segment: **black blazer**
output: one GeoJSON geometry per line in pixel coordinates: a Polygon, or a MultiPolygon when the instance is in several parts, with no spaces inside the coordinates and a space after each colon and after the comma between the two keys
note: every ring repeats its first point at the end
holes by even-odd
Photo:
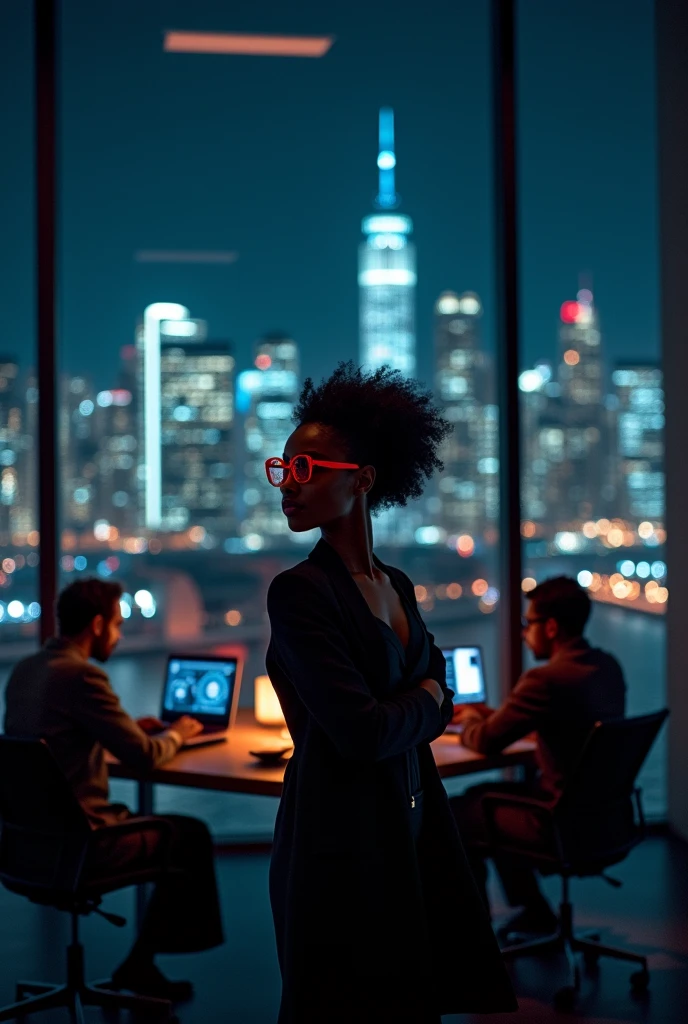
{"type": "MultiPolygon", "coordinates": [[[[272,633],[266,662],[296,747],[286,770],[284,789],[276,824],[270,876],[270,891],[283,984],[279,1024],[422,1020],[425,1013],[508,1012],[517,1006],[488,917],[475,887],[429,744],[443,731],[451,715],[451,695],[448,689],[442,708],[422,689],[390,693],[385,645],[374,616],[338,554],[321,540],[307,560],[276,577],[267,594],[272,633]],[[416,746],[424,798],[423,827],[417,847],[413,840],[405,752],[416,746]]],[[[445,685],[445,660],[420,618],[411,581],[401,572],[374,559],[400,593],[405,594],[424,631],[430,675],[445,685]]]]}

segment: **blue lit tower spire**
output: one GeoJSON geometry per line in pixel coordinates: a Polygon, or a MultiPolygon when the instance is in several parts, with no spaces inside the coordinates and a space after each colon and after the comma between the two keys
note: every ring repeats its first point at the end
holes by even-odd
{"type": "Polygon", "coordinates": [[[379,192],[376,198],[376,205],[379,209],[388,210],[396,208],[399,204],[399,199],[395,190],[395,174],[396,160],[394,142],[394,114],[392,108],[381,108],[379,114],[379,151],[377,161],[379,172],[379,192]]]}
{"type": "Polygon", "coordinates": [[[394,133],[394,116],[392,108],[382,108],[379,113],[379,142],[377,159],[379,190],[375,203],[378,212],[363,219],[362,228],[365,239],[359,247],[358,277],[360,301],[360,360],[367,369],[374,369],[386,364],[411,377],[416,369],[415,344],[415,297],[416,275],[415,247],[409,238],[413,228],[411,218],[393,211],[400,205],[395,183],[396,159],[394,133]]]}

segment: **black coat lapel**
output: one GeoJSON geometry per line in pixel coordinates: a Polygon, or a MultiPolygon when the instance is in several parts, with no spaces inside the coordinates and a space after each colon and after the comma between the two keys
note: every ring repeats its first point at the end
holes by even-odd
{"type": "Polygon", "coordinates": [[[385,693],[387,688],[389,671],[385,644],[375,617],[337,552],[325,541],[321,539],[309,555],[309,559],[326,573],[332,584],[335,596],[346,618],[352,626],[352,640],[360,648],[360,657],[356,659],[360,664],[361,670],[374,693],[385,693]]]}

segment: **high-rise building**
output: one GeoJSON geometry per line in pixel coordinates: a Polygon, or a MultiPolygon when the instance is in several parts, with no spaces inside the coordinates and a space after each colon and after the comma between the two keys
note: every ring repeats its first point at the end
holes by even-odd
{"type": "Polygon", "coordinates": [[[615,494],[613,483],[606,478],[605,433],[607,426],[604,405],[604,383],[601,334],[591,291],[581,288],[575,301],[564,302],[560,310],[558,380],[560,392],[558,401],[552,404],[547,429],[552,440],[549,512],[554,521],[562,525],[603,515],[615,494]],[[558,447],[561,432],[561,459],[558,447]]]}
{"type": "Polygon", "coordinates": [[[103,424],[93,416],[96,409],[94,389],[89,379],[83,375],[65,376],[60,379],[59,424],[59,450],[62,479],[64,483],[62,506],[63,525],[67,528],[81,534],[91,530],[94,522],[98,483],[98,466],[97,459],[101,441],[99,430],[103,424]]]}
{"type": "Polygon", "coordinates": [[[554,380],[551,364],[541,361],[535,367],[523,371],[519,377],[522,441],[521,502],[523,518],[536,524],[537,528],[545,527],[545,532],[553,536],[556,531],[555,519],[563,516],[566,521],[570,518],[562,507],[562,467],[566,459],[566,427],[563,416],[559,384],[554,380]]]}
{"type": "Polygon", "coordinates": [[[482,347],[480,329],[482,306],[479,297],[470,291],[460,296],[452,292],[444,292],[435,303],[435,386],[437,402],[454,428],[439,452],[445,467],[438,484],[440,505],[439,518],[433,521],[450,537],[468,533],[474,538],[494,522],[498,514],[498,415],[490,362],[482,347]]]}
{"type": "Polygon", "coordinates": [[[123,386],[98,392],[95,398],[95,408],[93,414],[94,427],[98,448],[94,459],[98,472],[94,484],[93,516],[95,524],[116,528],[121,536],[133,536],[139,525],[139,512],[137,478],[137,471],[139,452],[138,421],[136,413],[135,392],[123,386]]]}
{"type": "Polygon", "coordinates": [[[617,402],[618,444],[618,456],[620,465],[622,506],[621,515],[633,522],[663,520],[665,511],[664,444],[664,397],[662,371],[656,363],[637,361],[617,364],[612,377],[617,402]]]}
{"type": "Polygon", "coordinates": [[[156,302],[145,308],[143,318],[136,331],[136,346],[140,357],[139,366],[138,390],[140,395],[139,412],[141,447],[139,469],[140,500],[142,524],[150,529],[159,529],[162,525],[162,460],[161,437],[161,342],[162,324],[166,324],[168,336],[173,334],[172,322],[178,323],[178,338],[193,337],[195,332],[194,322],[189,320],[189,311],[179,303],[156,302]]]}
{"type": "Polygon", "coordinates": [[[35,382],[26,380],[14,358],[0,356],[0,545],[10,543],[13,537],[24,536],[36,528],[37,514],[34,445],[36,433],[36,403],[37,397],[35,382]]]}
{"type": "Polygon", "coordinates": [[[416,265],[415,247],[410,240],[413,226],[410,218],[395,211],[400,201],[395,189],[394,115],[390,108],[382,108],[379,114],[379,149],[377,161],[379,176],[379,191],[375,201],[377,212],[363,219],[362,228],[365,240],[359,247],[358,279],[360,302],[360,360],[366,369],[374,369],[386,364],[408,376],[413,376],[416,368],[415,309],[416,265]]]}
{"type": "Polygon", "coordinates": [[[205,340],[205,322],[186,320],[160,322],[161,524],[162,530],[177,531],[197,526],[216,536],[227,537],[235,527],[232,444],[234,415],[234,356],[229,342],[205,340]]]}
{"type": "Polygon", "coordinates": [[[279,491],[270,485],[266,477],[264,465],[267,458],[282,455],[285,443],[294,428],[291,418],[299,387],[299,355],[296,343],[283,332],[272,332],[260,340],[255,347],[254,367],[240,374],[238,380],[237,408],[244,414],[245,458],[243,469],[243,487],[240,503],[240,549],[254,551],[266,548],[283,546],[291,535],[285,518],[281,511],[279,491]]]}

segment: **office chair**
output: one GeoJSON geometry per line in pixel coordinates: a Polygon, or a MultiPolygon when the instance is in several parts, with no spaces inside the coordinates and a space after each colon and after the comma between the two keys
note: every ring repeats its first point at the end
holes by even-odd
{"type": "Polygon", "coordinates": [[[88,985],[84,977],[84,951],[79,939],[79,917],[95,912],[117,927],[126,925],[125,918],[99,909],[104,893],[157,880],[168,867],[171,830],[170,823],[153,818],[138,818],[94,831],[47,745],[43,741],[0,736],[0,882],[9,890],[36,902],[71,914],[71,941],[67,949],[67,977],[64,986],[37,982],[19,982],[16,987],[16,1003],[0,1009],[0,1022],[54,1007],[68,1007],[76,1024],[84,1024],[83,1006],[136,1010],[167,1020],[171,1019],[171,1004],[168,1000],[110,991],[106,980],[88,985]],[[161,837],[161,867],[136,869],[89,881],[84,869],[101,839],[153,830],[161,837]]]}
{"type": "Polygon", "coordinates": [[[580,937],[574,933],[572,905],[569,898],[569,882],[572,877],[600,876],[616,888],[623,883],[604,874],[606,868],[623,860],[646,835],[640,788],[635,787],[635,779],[669,713],[666,709],[649,715],[596,723],[588,737],[578,762],[565,784],[562,794],[554,803],[519,795],[486,794],[482,801],[492,853],[513,855],[537,868],[543,874],[559,874],[563,880],[557,932],[551,935],[502,947],[503,956],[509,958],[550,950],[564,950],[568,966],[568,982],[555,993],[554,1004],[557,1009],[572,1009],[580,984],[580,974],[574,953],[581,952],[587,967],[594,970],[601,955],[626,961],[640,966],[630,977],[632,988],[639,993],[647,988],[650,978],[645,956],[601,944],[599,933],[580,937]],[[500,838],[499,815],[504,809],[521,810],[537,816],[543,828],[543,840],[536,848],[500,838]]]}

